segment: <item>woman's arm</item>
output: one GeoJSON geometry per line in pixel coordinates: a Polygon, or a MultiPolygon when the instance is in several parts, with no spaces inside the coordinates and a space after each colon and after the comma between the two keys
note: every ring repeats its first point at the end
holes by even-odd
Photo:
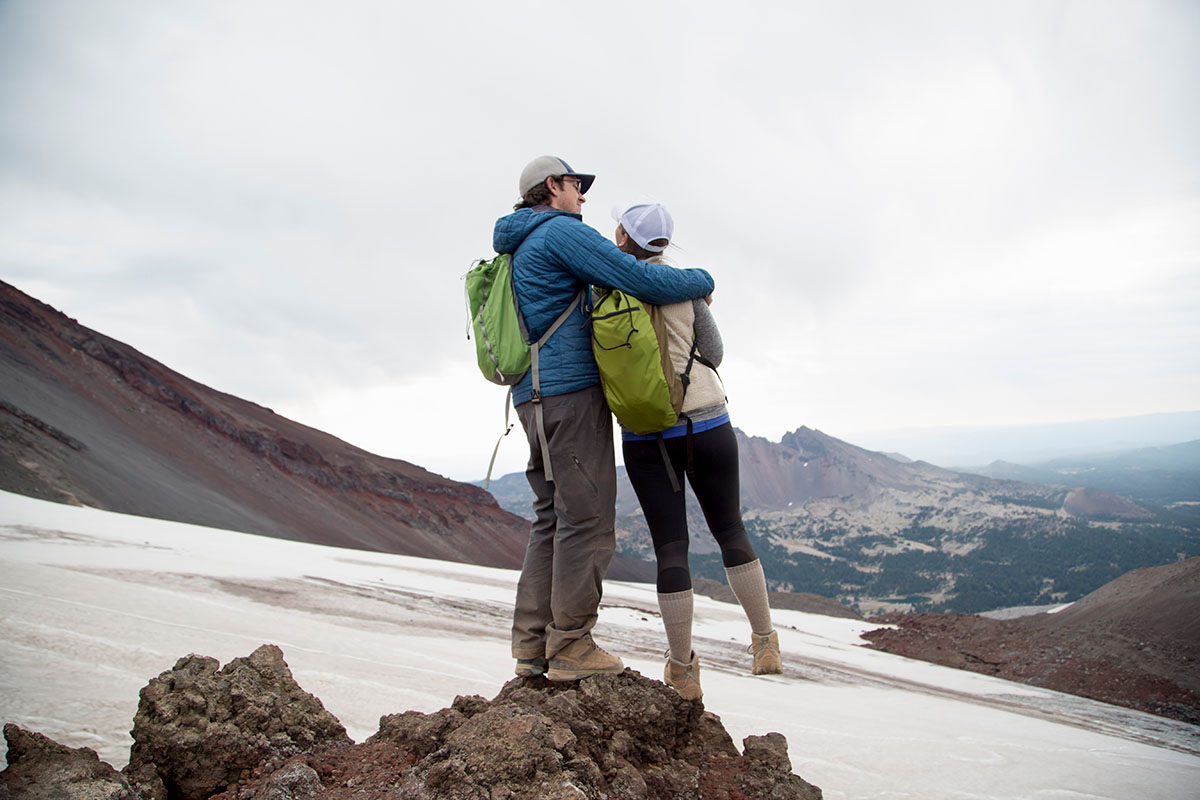
{"type": "Polygon", "coordinates": [[[714,318],[708,305],[703,299],[692,300],[694,315],[693,330],[698,351],[715,366],[719,366],[723,358],[723,342],[714,318]]]}

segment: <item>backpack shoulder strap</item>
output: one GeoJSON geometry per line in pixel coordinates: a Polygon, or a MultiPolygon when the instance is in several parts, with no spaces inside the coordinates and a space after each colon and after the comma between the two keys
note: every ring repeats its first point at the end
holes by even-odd
{"type": "Polygon", "coordinates": [[[574,309],[577,303],[583,304],[589,289],[585,286],[577,294],[549,328],[538,340],[530,345],[532,381],[531,400],[534,404],[535,418],[538,438],[542,452],[544,476],[547,482],[554,482],[553,473],[547,439],[544,426],[543,408],[541,403],[539,353],[540,349],[566,320],[574,309]]]}
{"type": "MultiPolygon", "coordinates": [[[[698,351],[698,343],[693,339],[687,363],[684,371],[680,376],[680,380],[683,386],[683,390],[685,397],[690,381],[690,372],[695,362],[699,362],[710,369],[720,377],[715,365],[698,351]]],[[[680,413],[681,418],[685,419],[686,425],[686,464],[685,471],[690,478],[694,474],[693,437],[693,421],[688,415],[680,413]]],[[[674,486],[674,477],[672,473],[672,483],[674,486]]]]}
{"type": "Polygon", "coordinates": [[[506,393],[505,410],[505,430],[497,440],[489,463],[483,488],[486,492],[490,485],[490,480],[493,470],[499,447],[505,436],[509,434],[513,428],[515,423],[510,423],[510,415],[512,390],[511,385],[506,393]]]}
{"type": "Polygon", "coordinates": [[[509,256],[509,287],[521,336],[523,342],[530,344],[530,337],[523,314],[520,308],[515,283],[515,263],[513,260],[514,254],[509,256]]]}

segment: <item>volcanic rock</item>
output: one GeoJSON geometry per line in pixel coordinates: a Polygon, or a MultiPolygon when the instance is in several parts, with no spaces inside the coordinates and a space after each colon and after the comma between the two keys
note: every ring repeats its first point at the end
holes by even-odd
{"type": "MultiPolygon", "coordinates": [[[[484,800],[497,797],[548,800],[613,797],[658,799],[778,797],[820,799],[821,791],[792,773],[784,736],[748,737],[741,756],[717,717],[705,711],[700,702],[686,701],[663,684],[628,670],[618,675],[596,675],[577,682],[553,683],[539,679],[512,679],[491,702],[477,696],[457,698],[451,707],[429,715],[411,712],[383,717],[378,733],[358,748],[361,758],[347,758],[347,751],[315,754],[307,760],[324,777],[329,799],[374,797],[354,788],[368,783],[414,800],[484,800]],[[392,766],[387,772],[378,768],[382,761],[392,766]]],[[[252,784],[227,800],[251,800],[257,787],[252,784]]]]}
{"type": "Polygon", "coordinates": [[[792,773],[785,738],[775,733],[746,739],[742,756],[717,718],[697,702],[685,701],[663,684],[628,670],[618,675],[596,675],[577,682],[553,683],[540,679],[513,678],[491,702],[479,696],[458,697],[450,707],[431,714],[412,712],[383,716],[379,731],[364,744],[316,751],[294,758],[277,769],[258,767],[254,777],[231,788],[219,800],[264,800],[285,774],[290,786],[310,778],[301,764],[320,777],[324,800],[366,800],[383,796],[419,800],[567,800],[613,798],[672,800],[701,797],[728,800],[754,797],[819,799],[822,791],[792,773]]]}
{"type": "Polygon", "coordinates": [[[153,679],[142,691],[134,723],[129,771],[136,772],[149,766],[161,777],[170,797],[182,800],[204,800],[237,780],[244,770],[254,769],[269,757],[285,757],[319,748],[352,743],[341,723],[313,696],[297,685],[278,647],[264,644],[248,657],[233,660],[221,670],[216,659],[193,655],[180,659],[173,668],[153,679]]]}
{"type": "Polygon", "coordinates": [[[717,717],[662,684],[631,671],[558,684],[535,678],[513,678],[491,702],[477,695],[456,698],[450,707],[428,714],[410,711],[381,717],[379,731],[362,744],[352,744],[338,721],[296,684],[278,648],[265,644],[247,658],[235,659],[221,670],[213,659],[191,654],[143,688],[133,734],[135,741],[126,773],[118,773],[89,750],[70,750],[40,735],[6,725],[10,765],[0,776],[0,798],[111,800],[429,800],[665,800],[773,798],[779,800],[820,800],[821,790],[792,773],[785,737],[777,733],[745,738],[741,755],[717,717]]]}
{"type": "Polygon", "coordinates": [[[14,724],[5,724],[3,730],[8,747],[8,767],[0,775],[0,797],[8,796],[30,800],[140,800],[140,796],[121,773],[105,762],[100,761],[96,752],[88,748],[73,749],[60,744],[39,733],[26,731],[14,724]]]}

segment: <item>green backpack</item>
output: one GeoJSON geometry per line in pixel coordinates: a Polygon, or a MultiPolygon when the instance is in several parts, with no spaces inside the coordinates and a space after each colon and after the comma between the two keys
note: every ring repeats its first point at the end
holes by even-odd
{"type": "Polygon", "coordinates": [[[676,373],[670,355],[667,327],[661,308],[615,289],[600,289],[594,298],[592,315],[593,350],[608,405],[621,424],[640,435],[659,434],[657,440],[673,491],[681,491],[661,433],[683,419],[687,424],[687,473],[692,473],[692,422],[682,411],[693,364],[699,362],[715,371],[716,367],[699,353],[694,339],[683,374],[676,373]]]}
{"type": "Polygon", "coordinates": [[[640,435],[660,432],[675,425],[679,418],[686,387],[672,367],[664,322],[660,307],[645,303],[617,289],[600,289],[595,299],[591,316],[594,354],[609,407],[621,424],[640,435]]]}
{"type": "MultiPolygon", "coordinates": [[[[583,288],[539,339],[530,344],[528,332],[518,306],[513,282],[511,254],[500,254],[490,260],[477,260],[465,276],[468,310],[476,345],[477,364],[484,377],[496,384],[511,386],[517,383],[532,369],[532,386],[538,437],[542,448],[546,480],[552,482],[553,475],[545,433],[540,397],[539,350],[567,319],[577,303],[582,303],[587,290],[583,288]]],[[[504,432],[498,439],[489,463],[484,489],[488,487],[499,444],[514,426],[509,421],[511,388],[506,399],[504,432]]]]}
{"type": "Polygon", "coordinates": [[[531,355],[526,333],[516,303],[512,283],[511,254],[501,254],[489,261],[477,260],[465,278],[470,318],[476,346],[477,363],[481,372],[489,381],[502,385],[512,385],[518,382],[531,366],[531,355]]]}

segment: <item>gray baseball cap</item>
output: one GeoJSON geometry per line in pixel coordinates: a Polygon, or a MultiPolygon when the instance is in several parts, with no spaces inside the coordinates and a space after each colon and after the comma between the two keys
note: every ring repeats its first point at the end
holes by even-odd
{"type": "Polygon", "coordinates": [[[595,175],[576,172],[563,159],[547,155],[536,158],[527,165],[521,173],[519,193],[522,198],[531,189],[544,181],[548,177],[571,176],[579,179],[581,193],[586,193],[595,179],[595,175]]]}

